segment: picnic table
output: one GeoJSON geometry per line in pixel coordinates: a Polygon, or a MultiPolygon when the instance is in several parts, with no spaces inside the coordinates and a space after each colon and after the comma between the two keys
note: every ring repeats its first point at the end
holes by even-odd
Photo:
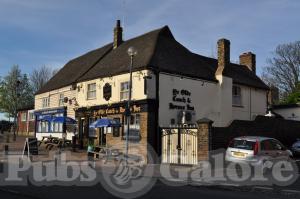
{"type": "Polygon", "coordinates": [[[60,139],[58,137],[48,136],[43,136],[41,141],[39,141],[39,145],[40,147],[42,143],[43,144],[52,143],[54,139],[55,140],[60,139]]]}
{"type": "Polygon", "coordinates": [[[93,151],[88,151],[88,157],[90,161],[94,161],[98,159],[103,159],[105,160],[104,164],[105,163],[110,160],[117,161],[121,161],[119,162],[125,161],[129,164],[134,164],[139,163],[141,162],[143,158],[141,156],[133,154],[128,154],[127,158],[126,155],[124,153],[120,152],[120,149],[112,147],[102,146],[95,146],[93,151]]]}
{"type": "Polygon", "coordinates": [[[57,137],[47,136],[43,136],[41,142],[40,140],[39,145],[40,147],[43,142],[46,146],[45,148],[48,150],[50,150],[54,148],[54,147],[59,148],[69,146],[71,146],[72,141],[70,140],[62,139],[57,137]]]}
{"type": "Polygon", "coordinates": [[[122,154],[123,153],[119,151],[121,150],[116,148],[104,146],[96,146],[92,151],[88,151],[88,156],[89,160],[94,159],[92,160],[101,159],[105,159],[106,161],[111,160],[116,160],[116,157],[122,154]]]}

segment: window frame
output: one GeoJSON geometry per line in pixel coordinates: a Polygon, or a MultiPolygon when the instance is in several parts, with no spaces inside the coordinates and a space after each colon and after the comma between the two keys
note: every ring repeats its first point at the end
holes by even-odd
{"type": "MultiPolygon", "coordinates": [[[[141,114],[137,113],[135,114],[131,114],[130,122],[129,142],[139,142],[141,139],[141,114]],[[138,133],[137,135],[133,135],[130,133],[135,133],[133,132],[138,133]],[[135,138],[133,137],[131,136],[135,136],[135,138]],[[138,136],[139,138],[136,137],[138,136]]],[[[124,126],[122,135],[122,139],[125,140],[126,140],[127,124],[127,116],[124,116],[124,126]]]]}
{"type": "Polygon", "coordinates": [[[35,120],[35,116],[34,112],[29,112],[28,116],[30,121],[31,121],[35,120]],[[31,117],[32,116],[34,117],[31,117]]]}
{"type": "Polygon", "coordinates": [[[232,106],[240,107],[244,106],[242,104],[242,89],[241,87],[237,85],[233,85],[232,88],[232,106]],[[237,102],[239,103],[236,103],[237,102]]]}
{"type": "Polygon", "coordinates": [[[58,106],[64,106],[64,93],[60,93],[59,96],[58,102],[58,106]]]}
{"type": "Polygon", "coordinates": [[[21,121],[23,122],[27,122],[28,117],[27,116],[27,112],[21,112],[21,121]],[[25,117],[24,118],[24,116],[25,116],[25,117]]]}
{"type": "Polygon", "coordinates": [[[129,91],[130,90],[129,86],[130,88],[129,81],[122,81],[124,82],[120,82],[120,101],[127,100],[129,99],[129,91]],[[127,83],[127,85],[128,89],[123,90],[122,87],[123,89],[122,85],[127,83]],[[125,98],[124,99],[124,94],[127,93],[127,97],[125,98]]]}
{"type": "Polygon", "coordinates": [[[92,100],[97,98],[97,86],[95,82],[93,83],[91,83],[87,84],[87,88],[86,99],[88,100],[92,100]],[[94,90],[89,90],[91,85],[94,85],[94,90]],[[93,97],[90,97],[89,94],[91,93],[95,93],[93,97]]]}
{"type": "Polygon", "coordinates": [[[50,107],[50,97],[46,97],[42,98],[42,107],[45,108],[50,107]]]}

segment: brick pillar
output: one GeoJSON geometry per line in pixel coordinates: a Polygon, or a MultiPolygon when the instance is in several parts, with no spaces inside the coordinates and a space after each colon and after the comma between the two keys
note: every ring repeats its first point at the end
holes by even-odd
{"type": "Polygon", "coordinates": [[[211,129],[213,121],[209,119],[205,118],[203,118],[197,121],[198,129],[197,137],[198,149],[197,155],[198,157],[198,161],[204,160],[208,160],[209,158],[209,152],[211,149],[211,129]]]}

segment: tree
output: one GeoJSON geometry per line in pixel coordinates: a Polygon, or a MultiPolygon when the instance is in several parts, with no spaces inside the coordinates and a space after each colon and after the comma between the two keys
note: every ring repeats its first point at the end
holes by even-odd
{"type": "Polygon", "coordinates": [[[14,65],[11,69],[7,76],[4,77],[0,82],[0,111],[5,113],[12,117],[14,117],[14,122],[15,126],[14,131],[16,128],[16,122],[17,112],[18,108],[19,108],[31,105],[34,103],[33,92],[30,82],[26,74],[22,74],[20,69],[19,69],[18,65],[14,65]]]}
{"type": "Polygon", "coordinates": [[[267,59],[268,66],[265,67],[263,73],[263,78],[269,85],[273,85],[279,88],[282,94],[286,95],[286,96],[295,91],[300,80],[300,40],[295,42],[278,45],[273,53],[273,58],[267,59]]]}
{"type": "Polygon", "coordinates": [[[33,89],[34,92],[36,92],[44,86],[58,71],[59,70],[53,69],[52,68],[45,66],[43,66],[39,68],[33,70],[32,74],[30,75],[30,79],[33,89]]]}

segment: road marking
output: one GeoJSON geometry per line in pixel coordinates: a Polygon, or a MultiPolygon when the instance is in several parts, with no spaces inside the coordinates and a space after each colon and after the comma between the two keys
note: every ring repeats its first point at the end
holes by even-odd
{"type": "Polygon", "coordinates": [[[20,194],[18,193],[20,192],[16,191],[10,189],[6,189],[0,188],[0,191],[11,193],[16,194],[20,194]]]}
{"type": "Polygon", "coordinates": [[[217,185],[226,186],[240,187],[242,185],[237,184],[223,183],[217,183],[217,185]]]}
{"type": "Polygon", "coordinates": [[[253,188],[253,189],[266,190],[273,190],[273,188],[269,187],[256,186],[254,187],[253,188]]]}
{"type": "Polygon", "coordinates": [[[300,191],[296,190],[289,190],[285,189],[287,190],[281,190],[281,192],[292,193],[296,194],[300,194],[300,191]]]}

